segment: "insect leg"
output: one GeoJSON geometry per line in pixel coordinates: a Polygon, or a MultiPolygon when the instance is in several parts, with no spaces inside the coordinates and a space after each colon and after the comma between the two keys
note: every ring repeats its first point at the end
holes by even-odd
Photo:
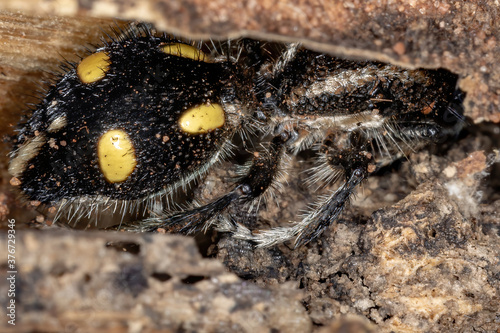
{"type": "Polygon", "coordinates": [[[154,231],[161,227],[169,232],[192,233],[199,230],[208,228],[218,216],[224,212],[233,202],[249,202],[257,198],[265,192],[271,185],[279,170],[280,161],[285,151],[286,143],[290,136],[284,132],[273,138],[269,147],[266,152],[254,154],[254,158],[251,166],[246,175],[239,181],[237,186],[229,193],[205,205],[181,212],[165,218],[158,218],[154,220],[161,223],[147,230],[154,231]]]}
{"type": "MultiPolygon", "coordinates": [[[[268,230],[261,231],[239,238],[245,238],[253,240],[260,247],[267,247],[290,240],[296,237],[295,246],[298,247],[305,244],[318,237],[325,229],[329,227],[337,220],[349,201],[356,188],[375,168],[372,154],[364,150],[370,144],[353,145],[352,141],[358,141],[362,138],[356,133],[353,133],[348,140],[348,148],[338,148],[336,138],[330,137],[325,140],[320,151],[324,156],[325,168],[330,168],[332,173],[337,173],[339,169],[342,169],[345,176],[345,182],[335,191],[326,197],[308,214],[299,222],[289,227],[280,227],[268,230]],[[360,147],[354,150],[353,146],[360,147]]],[[[245,236],[243,232],[239,232],[243,236],[245,236]]]]}
{"type": "Polygon", "coordinates": [[[347,181],[338,189],[320,204],[319,208],[306,216],[302,221],[297,224],[301,226],[295,242],[295,248],[303,245],[318,237],[325,229],[329,227],[337,220],[349,201],[351,196],[358,185],[367,177],[367,173],[365,169],[361,167],[354,170],[347,181]]]}
{"type": "Polygon", "coordinates": [[[325,229],[333,224],[341,214],[356,188],[363,180],[367,178],[370,172],[374,171],[375,167],[372,154],[365,150],[370,144],[357,133],[354,132],[350,134],[347,147],[340,149],[336,146],[336,141],[331,138],[326,139],[321,150],[325,155],[325,159],[328,166],[334,170],[338,170],[339,166],[343,171],[345,176],[345,180],[344,184],[319,204],[316,210],[306,216],[299,224],[303,226],[296,239],[295,246],[300,246],[318,237],[325,229]]]}

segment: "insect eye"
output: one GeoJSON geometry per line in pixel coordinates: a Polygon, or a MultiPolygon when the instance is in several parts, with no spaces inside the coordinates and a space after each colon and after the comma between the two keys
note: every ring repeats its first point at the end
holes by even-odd
{"type": "Polygon", "coordinates": [[[161,51],[167,54],[177,56],[194,60],[198,61],[209,62],[208,56],[202,51],[190,45],[179,43],[171,43],[173,44],[168,44],[161,46],[161,51]]]}
{"type": "Polygon", "coordinates": [[[97,147],[97,152],[100,168],[106,180],[110,183],[116,183],[125,181],[128,178],[135,168],[137,163],[133,143],[127,134],[123,130],[115,129],[104,133],[99,140],[97,147]]]}
{"type": "Polygon", "coordinates": [[[96,82],[104,78],[106,73],[109,69],[110,62],[108,54],[104,52],[98,52],[84,58],[77,67],[77,73],[79,78],[82,83],[88,84],[96,82]]]}
{"type": "Polygon", "coordinates": [[[185,111],[180,117],[178,123],[182,131],[187,133],[196,135],[205,133],[214,130],[223,126],[225,122],[225,116],[223,108],[220,104],[203,104],[191,108],[185,111]]]}

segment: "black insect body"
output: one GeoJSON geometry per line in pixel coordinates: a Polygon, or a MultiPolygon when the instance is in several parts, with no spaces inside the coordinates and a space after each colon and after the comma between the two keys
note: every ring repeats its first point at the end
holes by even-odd
{"type": "Polygon", "coordinates": [[[219,47],[202,44],[194,45],[165,36],[154,36],[147,28],[112,41],[67,70],[20,130],[11,159],[9,170],[25,196],[49,205],[60,204],[60,210],[74,220],[105,208],[133,211],[142,206],[157,213],[151,218],[136,225],[138,229],[155,230],[160,228],[173,232],[191,232],[211,226],[262,246],[269,246],[295,238],[298,246],[319,236],[323,230],[336,221],[358,185],[373,171],[412,151],[457,132],[461,125],[461,114],[451,106],[456,95],[456,76],[444,70],[410,70],[382,63],[348,61],[304,49],[298,44],[283,45],[246,40],[221,43],[219,47]],[[305,149],[316,150],[318,165],[312,169],[311,183],[331,183],[343,176],[345,181],[336,191],[324,198],[300,221],[274,229],[254,231],[227,215],[229,206],[255,203],[279,185],[287,157],[305,149]],[[173,193],[203,176],[213,165],[227,157],[232,148],[232,137],[239,132],[245,141],[265,140],[263,150],[255,151],[253,160],[232,190],[212,202],[173,213],[166,211],[158,213],[157,205],[169,207],[173,193]]]}

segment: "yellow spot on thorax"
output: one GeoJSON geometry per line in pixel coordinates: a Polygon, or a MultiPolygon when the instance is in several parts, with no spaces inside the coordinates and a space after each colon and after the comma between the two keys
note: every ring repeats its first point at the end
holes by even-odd
{"type": "Polygon", "coordinates": [[[202,51],[190,45],[179,43],[174,43],[161,46],[161,50],[165,53],[171,55],[177,56],[194,60],[198,61],[209,62],[208,56],[202,51]]]}
{"type": "Polygon", "coordinates": [[[225,122],[225,116],[223,108],[220,104],[203,104],[189,109],[184,112],[179,119],[179,125],[182,131],[194,135],[206,133],[209,131],[222,127],[225,122]]]}
{"type": "Polygon", "coordinates": [[[110,65],[109,56],[104,52],[97,52],[83,59],[77,67],[77,73],[82,83],[88,84],[96,82],[100,80],[105,77],[106,73],[109,69],[109,63],[110,65]]]}
{"type": "Polygon", "coordinates": [[[97,151],[100,168],[106,180],[111,183],[123,182],[128,178],[135,168],[137,163],[134,148],[129,136],[122,130],[110,130],[102,135],[98,143],[97,151]]]}

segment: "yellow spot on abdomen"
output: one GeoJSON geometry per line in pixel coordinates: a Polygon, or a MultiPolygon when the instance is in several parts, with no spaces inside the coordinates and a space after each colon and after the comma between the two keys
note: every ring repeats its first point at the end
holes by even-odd
{"type": "Polygon", "coordinates": [[[83,59],[77,67],[77,73],[82,83],[88,84],[96,82],[100,80],[105,77],[106,73],[109,69],[109,63],[110,65],[109,56],[104,52],[97,52],[83,59]]]}
{"type": "Polygon", "coordinates": [[[126,180],[134,170],[137,163],[134,147],[128,135],[122,130],[110,130],[102,135],[98,143],[97,151],[99,163],[101,171],[108,182],[113,183],[122,182],[126,180]]]}
{"type": "Polygon", "coordinates": [[[221,127],[225,124],[225,116],[223,108],[220,104],[203,104],[189,109],[184,112],[179,119],[179,125],[182,131],[191,134],[202,134],[221,127]]]}
{"type": "Polygon", "coordinates": [[[208,56],[202,51],[190,45],[179,43],[174,43],[161,46],[161,51],[167,54],[186,58],[198,61],[208,62],[208,56]]]}

